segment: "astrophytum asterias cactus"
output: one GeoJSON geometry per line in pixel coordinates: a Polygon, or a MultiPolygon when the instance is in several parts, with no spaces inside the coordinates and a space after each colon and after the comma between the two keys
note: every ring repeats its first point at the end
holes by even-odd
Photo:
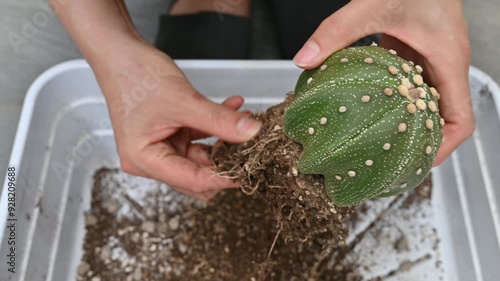
{"type": "Polygon", "coordinates": [[[323,174],[325,179],[324,184],[328,195],[334,203],[344,206],[357,204],[369,198],[395,195],[412,189],[422,182],[429,173],[442,140],[442,128],[444,121],[440,116],[438,106],[439,95],[435,88],[430,87],[422,80],[422,67],[398,57],[394,50],[388,50],[375,46],[347,48],[332,55],[318,69],[304,71],[300,77],[296,86],[294,99],[286,110],[284,118],[284,131],[289,138],[303,145],[303,151],[298,164],[299,171],[305,174],[323,174]]]}

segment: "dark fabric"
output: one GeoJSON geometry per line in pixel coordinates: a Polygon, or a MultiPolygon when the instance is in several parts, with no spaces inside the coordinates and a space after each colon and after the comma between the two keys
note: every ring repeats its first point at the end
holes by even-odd
{"type": "Polygon", "coordinates": [[[307,40],[311,36],[321,23],[325,19],[341,8],[349,2],[349,0],[272,0],[272,10],[279,36],[280,46],[283,55],[285,59],[292,59],[307,40]]]}
{"type": "Polygon", "coordinates": [[[175,59],[249,59],[251,41],[251,23],[250,19],[225,14],[221,14],[213,12],[204,12],[199,14],[176,16],[163,15],[160,19],[160,26],[157,38],[155,44],[156,47],[175,59]]]}
{"type": "MultiPolygon", "coordinates": [[[[163,51],[175,59],[250,59],[252,43],[257,43],[261,46],[272,44],[274,59],[292,59],[317,28],[323,20],[348,3],[348,0],[262,0],[267,2],[260,5],[252,4],[252,16],[260,20],[265,20],[253,9],[257,6],[269,12],[271,18],[266,22],[255,22],[252,29],[252,23],[250,19],[224,14],[219,14],[215,12],[205,12],[192,15],[175,16],[161,15],[159,31],[155,44],[157,48],[163,51]],[[278,40],[266,38],[253,33],[258,33],[267,28],[274,38],[278,36],[278,40]],[[251,42],[253,38],[257,38],[256,42],[251,42]]],[[[361,39],[352,45],[368,45],[379,40],[379,35],[373,35],[361,39]]]]}

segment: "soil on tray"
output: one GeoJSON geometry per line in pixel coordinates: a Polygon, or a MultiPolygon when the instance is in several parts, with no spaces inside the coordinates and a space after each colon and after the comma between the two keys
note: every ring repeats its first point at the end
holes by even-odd
{"type": "MultiPolygon", "coordinates": [[[[328,280],[333,281],[349,281],[366,280],[357,271],[361,265],[356,263],[357,258],[346,258],[376,222],[371,224],[347,244],[348,228],[357,224],[358,220],[368,209],[363,205],[353,208],[337,207],[329,201],[322,187],[322,176],[302,175],[296,169],[301,146],[287,139],[282,132],[282,117],[285,106],[290,100],[289,96],[285,103],[271,108],[264,114],[256,116],[265,123],[259,136],[245,144],[235,145],[220,143],[215,147],[212,157],[222,175],[240,180],[242,184],[242,190],[228,190],[221,192],[212,200],[206,204],[178,194],[164,185],[145,195],[147,200],[138,203],[134,197],[123,191],[124,182],[115,182],[114,177],[120,171],[103,169],[96,173],[92,196],[92,206],[86,217],[86,233],[83,258],[78,270],[78,280],[103,281],[165,280],[222,281],[328,280]]],[[[428,181],[409,195],[397,197],[394,202],[399,201],[401,209],[428,200],[431,194],[428,181]]],[[[393,244],[398,251],[407,251],[409,242],[404,236],[393,244]]],[[[399,270],[395,270],[385,277],[393,276],[399,270]]],[[[382,212],[376,220],[384,218],[382,212]]]]}
{"type": "MultiPolygon", "coordinates": [[[[239,190],[228,190],[222,192],[206,205],[178,194],[175,200],[178,206],[173,210],[168,206],[169,202],[157,202],[150,206],[139,206],[128,198],[124,199],[140,210],[143,216],[124,216],[118,220],[116,211],[121,205],[110,198],[119,188],[119,183],[109,184],[109,175],[119,171],[113,170],[102,170],[95,175],[95,183],[92,193],[92,207],[86,217],[87,229],[83,261],[78,268],[79,280],[105,281],[124,280],[246,280],[250,281],[269,280],[359,280],[349,266],[341,266],[341,262],[333,262],[331,258],[335,252],[341,253],[335,232],[324,232],[304,241],[284,241],[272,212],[262,197],[246,195],[239,190]]],[[[159,190],[158,194],[150,195],[158,200],[172,200],[171,190],[159,190]]]]}
{"type": "MultiPolygon", "coordinates": [[[[397,205],[392,203],[379,213],[376,219],[344,246],[339,246],[331,232],[317,234],[305,241],[287,241],[280,235],[274,215],[265,201],[257,195],[249,196],[238,190],[223,191],[207,204],[183,196],[168,188],[150,188],[153,192],[143,195],[147,200],[140,200],[128,193],[125,181],[130,180],[131,176],[122,182],[115,179],[123,173],[117,170],[103,169],[96,173],[92,196],[91,208],[86,215],[86,233],[83,258],[78,270],[78,280],[99,281],[114,281],[205,280],[216,281],[247,280],[251,281],[304,280],[312,281],[316,280],[347,281],[367,280],[358,273],[358,269],[367,265],[359,264],[356,255],[346,258],[372,229],[376,237],[381,235],[379,229],[390,227],[383,221],[385,214],[397,205]]],[[[429,201],[431,192],[429,179],[406,197],[395,197],[392,202],[400,202],[400,208],[412,208],[429,201]]],[[[345,227],[351,229],[363,222],[359,218],[373,211],[363,204],[356,208],[345,227]]],[[[394,241],[394,248],[399,252],[408,251],[408,244],[413,242],[403,236],[394,241]]],[[[386,277],[394,276],[399,271],[390,271],[386,277]]],[[[400,270],[408,270],[407,262],[400,270]]],[[[384,277],[369,280],[384,280],[384,277]]],[[[138,184],[137,189],[146,188],[138,184]]]]}

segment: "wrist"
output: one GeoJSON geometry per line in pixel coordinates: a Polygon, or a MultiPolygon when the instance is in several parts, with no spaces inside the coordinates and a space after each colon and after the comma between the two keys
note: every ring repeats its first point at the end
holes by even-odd
{"type": "Polygon", "coordinates": [[[121,95],[121,91],[106,90],[107,86],[112,85],[117,81],[128,81],[133,84],[139,82],[145,84],[158,83],[158,80],[168,79],[172,77],[180,77],[185,78],[183,74],[171,58],[147,42],[139,40],[125,40],[122,42],[117,40],[105,47],[110,50],[110,52],[101,50],[87,56],[88,61],[103,89],[104,95],[108,98],[112,98],[121,95]]]}
{"type": "Polygon", "coordinates": [[[83,47],[79,47],[82,53],[89,63],[93,68],[102,65],[121,67],[138,62],[152,50],[155,48],[152,45],[140,38],[133,36],[129,36],[129,34],[111,34],[105,38],[96,38],[91,40],[99,43],[90,43],[83,47]]]}

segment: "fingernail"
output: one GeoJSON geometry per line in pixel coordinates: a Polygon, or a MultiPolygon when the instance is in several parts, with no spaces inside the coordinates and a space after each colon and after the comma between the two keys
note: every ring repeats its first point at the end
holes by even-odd
{"type": "Polygon", "coordinates": [[[294,59],[294,63],[298,66],[307,66],[313,63],[316,58],[319,54],[320,50],[318,43],[313,40],[308,40],[302,48],[296,55],[294,59]]]}
{"type": "Polygon", "coordinates": [[[237,125],[237,130],[239,134],[248,137],[252,137],[256,135],[260,129],[262,124],[262,123],[250,117],[245,117],[241,118],[237,125]]]}

